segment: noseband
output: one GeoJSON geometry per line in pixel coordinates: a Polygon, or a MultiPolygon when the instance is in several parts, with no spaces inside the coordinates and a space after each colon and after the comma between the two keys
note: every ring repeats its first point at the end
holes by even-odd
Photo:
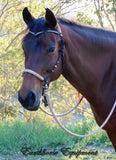
{"type": "MultiPolygon", "coordinates": [[[[58,59],[52,70],[46,78],[43,78],[41,75],[30,69],[26,69],[23,71],[23,75],[25,73],[29,73],[35,76],[42,81],[43,81],[43,84],[42,95],[44,95],[44,90],[48,88],[48,80],[52,74],[58,66],[58,65],[60,61],[61,58],[62,64],[62,69],[64,69],[64,59],[63,55],[64,49],[64,41],[60,26],[59,25],[58,23],[58,31],[52,30],[43,31],[36,33],[35,33],[31,31],[29,31],[29,33],[36,37],[37,37],[42,34],[47,33],[53,33],[59,35],[61,40],[60,49],[60,51],[58,59]]],[[[46,96],[45,98],[44,96],[44,101],[46,107],[47,105],[46,96]]]]}

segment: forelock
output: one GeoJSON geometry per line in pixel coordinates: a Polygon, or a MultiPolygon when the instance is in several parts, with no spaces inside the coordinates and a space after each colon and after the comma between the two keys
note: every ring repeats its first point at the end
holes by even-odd
{"type": "Polygon", "coordinates": [[[36,32],[39,31],[37,32],[42,31],[47,29],[47,25],[45,20],[43,16],[42,18],[35,19],[32,21],[28,23],[28,29],[32,30],[36,32]]]}

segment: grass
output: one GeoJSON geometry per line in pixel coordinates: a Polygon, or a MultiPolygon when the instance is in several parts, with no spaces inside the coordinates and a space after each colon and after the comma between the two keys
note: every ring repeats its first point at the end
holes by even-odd
{"type": "MultiPolygon", "coordinates": [[[[62,154],[61,149],[66,149],[67,147],[74,151],[78,150],[86,150],[88,151],[89,146],[91,151],[95,151],[95,150],[103,147],[106,148],[111,147],[111,144],[105,132],[101,131],[95,135],[87,138],[78,138],[71,136],[62,130],[58,127],[47,126],[46,124],[41,121],[39,121],[33,124],[34,123],[28,123],[24,121],[23,121],[18,120],[10,122],[6,121],[0,123],[0,156],[4,157],[8,155],[13,156],[15,152],[15,156],[18,155],[18,157],[23,156],[23,154],[26,154],[26,156],[31,157],[30,159],[32,158],[30,154],[37,154],[37,151],[41,152],[45,150],[47,152],[51,151],[52,152],[58,151],[57,158],[60,157],[59,159],[66,159],[67,157],[62,154]]],[[[96,129],[95,125],[92,121],[88,122],[90,123],[86,122],[78,124],[78,126],[74,128],[69,127],[73,132],[81,134],[87,134],[89,130],[89,132],[96,129]],[[88,129],[92,128],[91,130],[88,129]]],[[[79,155],[80,159],[83,159],[84,155],[79,155]]],[[[90,158],[90,154],[85,156],[90,158]]],[[[74,155],[70,158],[73,159],[75,155],[74,155]]],[[[45,154],[44,158],[47,156],[45,154]]]]}

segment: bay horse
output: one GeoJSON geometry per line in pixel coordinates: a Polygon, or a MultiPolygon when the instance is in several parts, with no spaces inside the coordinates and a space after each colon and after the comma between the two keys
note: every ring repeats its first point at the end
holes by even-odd
{"type": "MultiPolygon", "coordinates": [[[[29,30],[27,34],[24,38],[22,43],[22,47],[24,51],[25,59],[25,68],[30,69],[43,77],[47,77],[47,84],[59,78],[60,75],[62,74],[70,84],[78,90],[89,102],[96,121],[99,126],[104,122],[108,115],[111,109],[116,98],[116,36],[116,32],[108,31],[78,24],[65,19],[60,18],[56,18],[54,14],[50,9],[46,9],[45,17],[40,18],[36,19],[32,16],[27,7],[23,11],[23,18],[29,30]],[[62,34],[54,34],[59,32],[59,25],[61,29],[62,34]],[[51,73],[53,69],[56,64],[58,62],[57,66],[52,74],[51,73]],[[64,40],[63,42],[62,36],[63,35],[64,40]],[[59,54],[61,55],[59,59],[59,54]]],[[[23,77],[23,82],[18,94],[18,98],[23,107],[29,110],[34,111],[38,109],[40,104],[40,98],[42,94],[42,90],[43,82],[35,76],[31,74],[26,72],[23,77]]],[[[110,119],[103,129],[106,131],[116,151],[116,111],[115,109],[110,119]]]]}

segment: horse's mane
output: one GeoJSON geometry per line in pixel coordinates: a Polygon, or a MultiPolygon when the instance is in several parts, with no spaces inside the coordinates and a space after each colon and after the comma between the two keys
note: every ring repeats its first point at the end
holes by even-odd
{"type": "Polygon", "coordinates": [[[113,39],[113,37],[116,38],[116,33],[112,31],[107,30],[103,28],[104,29],[92,27],[85,25],[80,24],[76,22],[71,21],[63,18],[58,18],[58,21],[62,24],[66,25],[72,28],[72,30],[77,31],[77,30],[84,31],[88,31],[88,33],[92,33],[90,34],[94,33],[98,35],[100,34],[101,36],[103,34],[105,36],[111,36],[113,39]]]}

